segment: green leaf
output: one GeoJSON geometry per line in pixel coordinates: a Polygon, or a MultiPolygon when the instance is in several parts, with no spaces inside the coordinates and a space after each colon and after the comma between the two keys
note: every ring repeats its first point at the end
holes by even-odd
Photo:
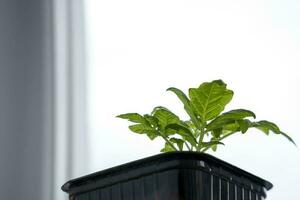
{"type": "Polygon", "coordinates": [[[213,130],[212,131],[211,133],[214,138],[219,138],[221,136],[222,132],[222,128],[218,128],[213,130]]]}
{"type": "Polygon", "coordinates": [[[190,88],[188,96],[178,89],[173,87],[166,90],[175,94],[183,104],[186,111],[190,118],[186,121],[181,120],[179,117],[165,107],[158,107],[154,108],[151,114],[141,115],[137,113],[129,113],[116,116],[131,121],[134,125],[129,126],[130,131],[140,134],[146,134],[152,140],[159,136],[166,141],[165,146],[162,150],[164,152],[175,151],[177,150],[182,151],[185,144],[189,150],[204,152],[209,149],[216,151],[222,140],[238,132],[245,133],[251,128],[256,128],[267,134],[271,132],[282,135],[287,138],[290,142],[295,143],[291,137],[285,133],[281,131],[277,125],[271,122],[264,120],[256,122],[252,122],[247,118],[256,117],[252,111],[244,109],[237,109],[222,113],[226,106],[231,100],[233,96],[233,91],[227,89],[227,85],[221,80],[213,80],[215,81],[202,83],[198,88],[190,88]],[[211,142],[202,142],[209,138],[211,142]],[[175,136],[170,138],[171,134],[175,136]]]}
{"type": "Polygon", "coordinates": [[[179,134],[181,133],[186,135],[193,136],[193,135],[190,129],[183,123],[171,123],[173,124],[168,124],[166,127],[166,129],[171,129],[176,130],[179,134]]]}
{"type": "Polygon", "coordinates": [[[170,124],[166,126],[166,130],[171,131],[169,130],[173,130],[176,133],[180,135],[183,139],[189,142],[192,146],[196,146],[197,142],[188,126],[182,122],[180,123],[178,123],[170,124]]]}
{"type": "Polygon", "coordinates": [[[219,120],[214,120],[207,125],[206,127],[207,131],[215,130],[216,129],[221,129],[219,128],[224,129],[227,125],[227,129],[231,130],[235,128],[236,127],[237,129],[237,124],[235,124],[236,120],[232,119],[223,119],[219,120]]]}
{"type": "Polygon", "coordinates": [[[160,150],[162,151],[160,152],[170,152],[175,151],[170,144],[166,142],[164,148],[160,150]]]}
{"type": "Polygon", "coordinates": [[[205,122],[212,119],[216,117],[223,111],[225,107],[231,100],[233,96],[233,91],[226,89],[226,85],[223,81],[219,80],[217,80],[210,82],[206,82],[202,84],[197,88],[190,88],[189,91],[189,96],[191,100],[192,110],[196,111],[197,115],[199,115],[200,116],[202,121],[205,122]]]}
{"type": "Polygon", "coordinates": [[[216,152],[217,148],[217,145],[214,145],[210,148],[215,152],[216,152]]]}
{"type": "Polygon", "coordinates": [[[238,122],[234,120],[234,121],[227,123],[229,124],[224,124],[222,127],[222,134],[223,136],[225,132],[226,135],[228,132],[236,132],[240,130],[240,126],[238,122]]]}
{"type": "Polygon", "coordinates": [[[218,139],[213,137],[210,142],[203,142],[202,146],[201,147],[202,150],[203,148],[207,150],[210,148],[215,152],[217,149],[218,145],[225,145],[225,144],[219,141],[218,140],[218,139]]]}
{"type": "Polygon", "coordinates": [[[202,145],[203,149],[204,148],[216,145],[225,145],[225,144],[219,141],[211,141],[209,142],[203,142],[202,145]]]}
{"type": "Polygon", "coordinates": [[[180,100],[183,104],[184,105],[184,109],[191,119],[191,120],[197,128],[200,128],[200,124],[199,123],[196,115],[193,109],[192,108],[191,103],[187,96],[181,90],[174,87],[170,87],[172,88],[168,88],[167,91],[171,91],[171,92],[175,93],[175,94],[180,100]]]}
{"type": "Polygon", "coordinates": [[[164,131],[166,126],[169,124],[175,123],[179,123],[180,121],[179,117],[166,108],[164,107],[159,106],[159,107],[154,108],[153,112],[152,110],[152,114],[158,121],[158,125],[161,131],[164,131]]]}
{"type": "Polygon", "coordinates": [[[182,139],[175,138],[171,138],[170,141],[170,143],[171,141],[174,145],[175,143],[181,152],[183,150],[183,146],[184,142],[182,139]]]}
{"type": "MultiPolygon", "coordinates": [[[[218,146],[216,143],[214,146],[213,144],[210,148],[215,152],[216,152],[218,146]]],[[[221,138],[212,137],[211,140],[211,142],[219,141],[220,139],[221,138]]]]}
{"type": "Polygon", "coordinates": [[[197,138],[199,136],[197,132],[198,129],[197,129],[195,125],[192,121],[188,120],[189,121],[184,121],[184,122],[186,125],[190,130],[194,137],[197,138]]]}
{"type": "Polygon", "coordinates": [[[279,133],[281,134],[285,137],[296,146],[298,145],[294,142],[294,141],[290,136],[283,132],[279,133]]]}
{"type": "Polygon", "coordinates": [[[292,138],[285,133],[281,131],[279,127],[274,123],[269,121],[263,120],[262,121],[254,122],[252,123],[252,127],[254,127],[260,130],[266,134],[268,135],[270,131],[271,131],[276,134],[280,134],[287,138],[287,139],[295,145],[296,145],[296,144],[292,138]]]}
{"type": "Polygon", "coordinates": [[[134,132],[140,134],[147,134],[147,135],[151,140],[155,139],[158,135],[157,131],[151,127],[148,126],[143,124],[137,124],[129,126],[129,129],[134,132]]]}
{"type": "Polygon", "coordinates": [[[129,121],[137,123],[144,123],[145,121],[145,119],[140,114],[136,113],[126,113],[128,114],[123,114],[116,116],[116,117],[129,120],[129,121]]]}
{"type": "Polygon", "coordinates": [[[158,119],[156,117],[146,114],[145,113],[144,118],[150,125],[151,125],[155,128],[158,127],[158,119]]]}
{"type": "Polygon", "coordinates": [[[277,134],[280,134],[281,132],[279,128],[275,123],[264,120],[256,122],[254,122],[252,124],[252,126],[260,130],[266,134],[268,135],[270,131],[271,131],[277,134]]]}
{"type": "Polygon", "coordinates": [[[252,111],[244,109],[236,109],[234,110],[233,110],[223,113],[214,119],[211,123],[214,123],[216,121],[228,119],[235,119],[233,120],[243,119],[249,117],[251,117],[256,118],[255,114],[252,111]]]}
{"type": "MultiPolygon", "coordinates": [[[[241,119],[239,120],[232,120],[224,121],[224,124],[221,126],[220,127],[222,130],[222,135],[232,132],[239,132],[246,133],[249,128],[250,126],[251,128],[251,122],[249,120],[245,119],[241,119]]],[[[219,127],[218,128],[219,130],[219,127]]]]}
{"type": "Polygon", "coordinates": [[[255,118],[256,117],[254,113],[252,111],[243,109],[235,109],[237,110],[232,110],[228,112],[226,112],[220,115],[213,120],[206,126],[207,130],[212,130],[222,128],[225,130],[236,131],[238,130],[244,133],[247,131],[250,125],[250,121],[243,118],[251,117],[255,118]]]}
{"type": "Polygon", "coordinates": [[[246,133],[250,126],[251,122],[248,120],[237,120],[237,122],[239,126],[239,131],[243,132],[241,133],[246,133]]]}

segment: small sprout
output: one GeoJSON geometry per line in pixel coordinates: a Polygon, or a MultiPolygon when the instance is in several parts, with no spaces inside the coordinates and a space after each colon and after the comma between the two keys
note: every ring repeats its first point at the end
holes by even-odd
{"type": "Polygon", "coordinates": [[[129,113],[120,115],[116,117],[128,120],[134,124],[129,126],[130,131],[140,134],[146,134],[152,140],[158,137],[162,138],[165,142],[165,147],[160,151],[164,152],[177,151],[190,151],[205,152],[210,149],[216,151],[218,145],[224,145],[223,140],[228,137],[236,133],[240,133],[244,134],[251,128],[255,128],[269,135],[270,132],[284,136],[291,142],[295,144],[292,138],[285,133],[281,131],[279,127],[274,123],[266,120],[256,121],[249,120],[252,118],[255,120],[256,116],[252,111],[244,109],[235,109],[230,111],[224,112],[225,107],[231,100],[234,94],[232,90],[227,89],[227,85],[221,80],[215,80],[211,82],[204,82],[197,88],[190,88],[187,95],[179,89],[172,87],[166,90],[173,92],[183,104],[184,108],[190,119],[186,120],[181,120],[178,116],[168,109],[161,106],[155,107],[151,113],[143,115],[136,113],[129,113]]]}

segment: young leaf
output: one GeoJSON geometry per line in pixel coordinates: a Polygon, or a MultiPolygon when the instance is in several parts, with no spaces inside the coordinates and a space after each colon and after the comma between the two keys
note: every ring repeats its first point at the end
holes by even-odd
{"type": "Polygon", "coordinates": [[[175,123],[179,123],[180,120],[179,117],[166,108],[162,106],[154,108],[154,109],[152,113],[153,116],[158,120],[158,124],[162,132],[165,128],[168,124],[175,123]]]}
{"type": "Polygon", "coordinates": [[[137,123],[144,123],[145,121],[143,117],[144,116],[139,115],[141,114],[135,113],[126,113],[128,114],[123,114],[116,116],[116,117],[129,120],[129,121],[137,123]]]}
{"type": "Polygon", "coordinates": [[[233,91],[226,89],[226,85],[223,81],[219,80],[218,80],[210,82],[206,82],[202,84],[197,88],[190,88],[189,91],[189,96],[191,100],[191,103],[192,107],[201,118],[203,122],[205,122],[212,119],[216,117],[223,111],[225,107],[231,100],[233,96],[233,91]]]}
{"type": "Polygon", "coordinates": [[[255,122],[251,125],[254,127],[262,131],[266,134],[268,135],[270,131],[271,131],[277,134],[280,134],[280,130],[278,126],[274,123],[264,120],[256,122],[255,122]]]}
{"type": "Polygon", "coordinates": [[[205,152],[209,149],[213,149],[211,150],[215,151],[217,150],[217,146],[220,145],[225,145],[225,144],[221,142],[217,139],[216,138],[212,138],[210,142],[203,142],[200,149],[202,152],[205,152]]]}
{"type": "Polygon", "coordinates": [[[235,125],[236,120],[232,119],[221,119],[219,120],[214,120],[211,122],[206,126],[206,130],[211,131],[217,129],[224,129],[225,126],[228,126],[231,131],[235,126],[236,128],[236,123],[235,125]]]}
{"type": "Polygon", "coordinates": [[[176,151],[176,149],[172,148],[172,146],[168,143],[166,141],[164,148],[160,150],[162,151],[160,152],[169,152],[176,151]]]}
{"type": "Polygon", "coordinates": [[[248,120],[237,120],[237,122],[239,126],[239,131],[243,132],[241,133],[246,133],[250,126],[251,122],[248,120]]]}
{"type": "Polygon", "coordinates": [[[155,139],[158,135],[157,131],[150,127],[146,125],[142,124],[137,124],[129,126],[129,129],[134,132],[136,133],[143,134],[147,134],[147,135],[151,140],[155,139]]]}
{"type": "Polygon", "coordinates": [[[188,135],[192,137],[193,137],[193,135],[191,131],[187,125],[182,122],[180,123],[173,123],[169,124],[164,128],[169,129],[171,129],[176,130],[179,134],[179,132],[183,134],[188,135]]]}
{"type": "Polygon", "coordinates": [[[215,152],[217,151],[217,145],[214,145],[210,148],[215,152]]]}
{"type": "Polygon", "coordinates": [[[192,108],[190,101],[186,95],[180,90],[176,88],[172,87],[170,88],[168,88],[167,91],[171,91],[176,94],[179,99],[180,99],[184,106],[184,108],[186,112],[189,116],[194,124],[197,128],[200,128],[200,124],[199,123],[196,115],[193,109],[192,108]]]}
{"type": "Polygon", "coordinates": [[[270,131],[271,131],[276,134],[280,134],[287,138],[287,139],[295,145],[296,145],[296,144],[291,137],[286,134],[287,133],[282,132],[276,124],[272,122],[264,120],[260,121],[252,123],[252,127],[254,127],[262,131],[266,134],[268,135],[270,131]]]}
{"type": "Polygon", "coordinates": [[[211,132],[211,133],[214,139],[215,138],[219,138],[221,136],[222,132],[222,128],[216,128],[218,129],[213,129],[211,132]]]}
{"type": "Polygon", "coordinates": [[[197,142],[189,128],[184,124],[183,123],[182,121],[180,125],[179,123],[174,124],[170,124],[166,126],[166,130],[173,130],[185,140],[189,142],[192,146],[196,146],[197,144],[197,142]]]}
{"type": "Polygon", "coordinates": [[[219,141],[211,141],[209,142],[203,142],[202,145],[203,148],[210,147],[216,145],[225,145],[225,144],[219,141]]]}
{"type": "Polygon", "coordinates": [[[233,110],[223,113],[214,119],[211,123],[215,122],[216,121],[228,119],[235,119],[233,120],[243,119],[249,117],[253,117],[255,119],[256,117],[254,113],[252,111],[244,109],[237,109],[233,110]]]}
{"type": "Polygon", "coordinates": [[[183,150],[183,146],[184,142],[182,139],[175,138],[171,138],[170,141],[170,143],[171,141],[174,145],[175,143],[181,152],[183,150]]]}
{"type": "MultiPolygon", "coordinates": [[[[215,153],[217,150],[218,145],[214,144],[216,145],[213,145],[210,147],[215,153]]],[[[217,141],[220,139],[218,138],[212,137],[211,140],[211,142],[217,141]]],[[[208,149],[207,148],[207,150],[208,150],[208,149]]]]}
{"type": "Polygon", "coordinates": [[[285,137],[296,146],[298,145],[294,142],[294,141],[290,136],[283,132],[281,132],[279,133],[285,137]]]}
{"type": "Polygon", "coordinates": [[[153,116],[146,114],[145,113],[144,118],[152,127],[156,128],[158,125],[158,119],[153,116]]]}
{"type": "Polygon", "coordinates": [[[225,107],[231,100],[233,96],[233,91],[229,90],[226,85],[222,80],[217,80],[210,82],[206,82],[202,84],[197,88],[189,88],[189,98],[179,89],[172,87],[166,90],[175,93],[182,103],[190,119],[183,121],[176,115],[165,107],[155,107],[150,116],[149,114],[142,115],[136,113],[129,113],[117,116],[117,117],[128,120],[136,124],[129,126],[130,130],[136,133],[145,134],[152,140],[158,136],[165,140],[165,146],[162,150],[163,152],[183,150],[183,145],[185,144],[188,150],[204,152],[209,149],[216,151],[218,145],[220,145],[222,140],[238,132],[245,133],[252,127],[259,129],[268,135],[270,131],[284,136],[291,142],[295,144],[291,137],[285,133],[281,131],[277,125],[271,122],[264,120],[256,122],[252,122],[247,118],[251,117],[255,118],[256,116],[252,111],[244,109],[236,109],[221,114],[225,107]],[[206,137],[210,139],[210,142],[205,142],[206,137]],[[175,136],[170,139],[171,135],[175,136]]]}
{"type": "Polygon", "coordinates": [[[250,125],[250,121],[243,118],[251,117],[255,118],[256,117],[254,113],[252,111],[243,109],[235,109],[237,110],[232,110],[228,112],[226,112],[220,115],[214,119],[206,126],[207,130],[212,130],[222,128],[225,130],[229,130],[234,131],[239,130],[243,133],[245,133],[248,129],[250,125]]]}

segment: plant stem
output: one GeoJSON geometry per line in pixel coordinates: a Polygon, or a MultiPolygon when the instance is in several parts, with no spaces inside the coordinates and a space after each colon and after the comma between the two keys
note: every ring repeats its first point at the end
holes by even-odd
{"type": "Polygon", "coordinates": [[[186,141],[184,143],[189,151],[193,151],[192,150],[191,146],[190,148],[186,141]]]}
{"type": "MultiPolygon", "coordinates": [[[[239,131],[235,131],[230,133],[229,133],[218,139],[220,140],[217,141],[220,141],[228,137],[237,132],[239,131]]],[[[200,152],[205,152],[212,147],[210,146],[205,148],[200,152]]]]}
{"type": "Polygon", "coordinates": [[[168,140],[168,138],[163,135],[160,131],[157,131],[158,133],[166,142],[167,143],[176,151],[180,151],[168,140]]]}
{"type": "Polygon", "coordinates": [[[202,124],[200,131],[200,135],[198,143],[197,151],[200,151],[204,137],[205,133],[205,124],[202,124]]]}
{"type": "Polygon", "coordinates": [[[162,136],[167,143],[176,151],[178,151],[180,150],[176,148],[166,137],[162,136]]]}
{"type": "Polygon", "coordinates": [[[200,133],[200,137],[199,138],[197,150],[200,151],[202,144],[204,136],[204,134],[200,133]]]}

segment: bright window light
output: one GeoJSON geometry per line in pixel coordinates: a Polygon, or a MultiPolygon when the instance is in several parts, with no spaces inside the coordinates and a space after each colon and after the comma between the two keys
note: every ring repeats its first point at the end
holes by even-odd
{"type": "MultiPolygon", "coordinates": [[[[150,142],[145,136],[132,133],[128,130],[126,121],[116,118],[116,115],[129,112],[149,113],[153,107],[163,105],[184,118],[183,107],[174,95],[164,90],[173,85],[186,91],[190,87],[197,87],[201,82],[222,79],[236,92],[229,108],[245,108],[255,111],[258,120],[267,119],[276,123],[300,144],[300,87],[300,2],[295,0],[278,1],[254,0],[205,1],[187,0],[86,0],[86,22],[88,74],[88,90],[90,170],[95,171],[158,153],[162,147],[163,141],[150,142]]],[[[273,182],[275,186],[267,198],[274,200],[291,199],[300,199],[300,169],[300,151],[281,136],[275,135],[266,136],[260,132],[252,131],[244,135],[237,135],[226,141],[226,146],[219,148],[219,152],[214,155],[273,182]]]]}

